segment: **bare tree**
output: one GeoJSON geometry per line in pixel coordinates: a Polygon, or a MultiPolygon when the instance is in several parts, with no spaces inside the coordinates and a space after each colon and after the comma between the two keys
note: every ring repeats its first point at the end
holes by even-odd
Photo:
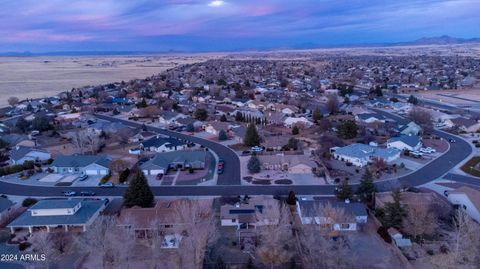
{"type": "Polygon", "coordinates": [[[404,221],[404,230],[415,237],[420,236],[426,234],[432,234],[435,230],[437,226],[437,219],[436,215],[430,207],[426,204],[420,203],[413,206],[408,206],[408,213],[406,218],[404,221]]]}
{"type": "Polygon", "coordinates": [[[56,248],[55,247],[55,242],[52,234],[47,232],[37,232],[39,233],[35,233],[32,239],[33,251],[34,252],[41,255],[44,254],[45,256],[45,261],[47,268],[51,268],[50,267],[54,261],[58,260],[60,254],[56,248]]]}
{"type": "Polygon", "coordinates": [[[351,267],[352,259],[352,255],[349,251],[347,237],[341,237],[334,241],[331,237],[335,232],[335,226],[346,222],[350,222],[354,217],[346,213],[344,209],[339,207],[334,207],[329,203],[316,205],[313,210],[315,217],[311,219],[311,224],[301,225],[299,234],[300,250],[301,256],[306,268],[318,269],[337,268],[347,268],[351,267]]]}
{"type": "Polygon", "coordinates": [[[335,114],[337,113],[339,109],[339,105],[338,98],[336,95],[329,95],[328,98],[326,105],[328,110],[330,114],[335,114]]]}
{"type": "Polygon", "coordinates": [[[75,132],[71,138],[71,142],[75,148],[79,150],[81,154],[83,154],[87,148],[93,154],[97,152],[99,149],[102,142],[102,140],[96,133],[86,130],[80,130],[75,132]]]}
{"type": "Polygon", "coordinates": [[[454,230],[450,237],[451,245],[450,243],[451,248],[447,252],[436,255],[432,257],[432,264],[439,268],[451,269],[458,268],[465,268],[470,269],[478,268],[478,264],[480,264],[480,226],[475,222],[462,210],[457,209],[453,221],[454,230]]]}
{"type": "Polygon", "coordinates": [[[76,240],[76,244],[80,251],[85,251],[91,254],[91,258],[97,258],[102,268],[128,268],[132,249],[135,240],[133,233],[130,229],[117,226],[116,218],[112,216],[99,216],[92,225],[90,225],[86,232],[79,236],[75,237],[76,240]]]}
{"type": "Polygon", "coordinates": [[[9,97],[8,100],[8,104],[13,107],[14,106],[17,104],[18,104],[19,100],[19,98],[12,96],[13,97],[9,97]]]}
{"type": "Polygon", "coordinates": [[[216,226],[215,228],[214,214],[212,207],[212,200],[208,199],[201,199],[203,200],[192,201],[184,200],[176,205],[176,216],[175,225],[176,233],[182,235],[179,252],[179,268],[202,268],[203,266],[204,257],[208,244],[214,241],[216,226]]]}
{"type": "Polygon", "coordinates": [[[263,223],[257,229],[259,237],[259,245],[256,250],[256,253],[263,263],[271,268],[284,264],[292,258],[294,249],[292,233],[292,228],[289,208],[285,205],[271,207],[263,213],[257,215],[258,223],[263,223]]]}
{"type": "Polygon", "coordinates": [[[430,112],[424,109],[417,107],[413,107],[409,112],[407,116],[410,119],[420,126],[425,130],[423,131],[429,132],[433,131],[433,123],[432,116],[430,112]]]}

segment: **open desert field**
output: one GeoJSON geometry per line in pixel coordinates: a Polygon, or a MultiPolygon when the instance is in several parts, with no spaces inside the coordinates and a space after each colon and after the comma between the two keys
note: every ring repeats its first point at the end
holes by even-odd
{"type": "Polygon", "coordinates": [[[431,91],[420,92],[416,94],[416,95],[424,98],[459,106],[465,106],[480,105],[480,88],[474,88],[472,89],[451,90],[431,91]]]}
{"type": "Polygon", "coordinates": [[[31,57],[0,57],[0,106],[6,106],[9,96],[16,96],[20,99],[50,96],[75,87],[100,84],[147,77],[173,67],[184,64],[199,62],[222,56],[221,54],[207,54],[134,56],[53,56],[31,57]]]}

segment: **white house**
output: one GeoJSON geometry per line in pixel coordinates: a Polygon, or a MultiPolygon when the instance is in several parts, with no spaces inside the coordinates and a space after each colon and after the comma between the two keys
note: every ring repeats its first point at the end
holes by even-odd
{"type": "Polygon", "coordinates": [[[76,154],[74,155],[62,156],[58,156],[51,165],[55,173],[64,174],[75,174],[98,175],[106,175],[110,172],[109,168],[110,158],[105,156],[89,155],[80,155],[76,154]]]}
{"type": "Polygon", "coordinates": [[[297,212],[302,224],[307,225],[311,224],[320,225],[329,225],[333,231],[355,231],[359,229],[358,224],[362,224],[366,223],[368,219],[368,215],[364,204],[360,203],[319,201],[320,200],[299,200],[297,203],[297,212]]]}
{"type": "Polygon", "coordinates": [[[169,137],[165,137],[158,135],[140,143],[140,145],[143,150],[147,151],[158,152],[169,152],[173,151],[182,150],[186,148],[187,144],[184,142],[175,138],[169,137]]]}
{"type": "Polygon", "coordinates": [[[50,159],[51,158],[51,154],[47,151],[42,149],[36,148],[17,145],[17,146],[10,151],[10,160],[11,164],[22,164],[26,161],[46,161],[50,159]]]}
{"type": "Polygon", "coordinates": [[[400,156],[401,151],[395,148],[380,148],[373,146],[362,144],[355,143],[344,147],[334,147],[330,149],[331,152],[334,158],[342,161],[351,163],[356,166],[361,167],[366,165],[374,158],[381,159],[388,163],[392,162],[398,159],[400,156]]]}
{"type": "Polygon", "coordinates": [[[385,117],[382,115],[375,113],[362,113],[364,114],[359,114],[355,116],[356,121],[366,123],[385,122],[385,117]]]}
{"type": "Polygon", "coordinates": [[[387,148],[395,148],[402,151],[403,150],[415,151],[418,150],[422,147],[422,143],[420,137],[419,137],[415,135],[400,135],[402,136],[394,137],[392,138],[387,141],[387,148]]]}
{"type": "Polygon", "coordinates": [[[310,127],[314,124],[304,117],[287,117],[284,121],[284,126],[288,127],[286,128],[291,128],[295,125],[298,124],[303,125],[307,127],[310,127]]]}
{"type": "Polygon", "coordinates": [[[473,219],[480,223],[480,191],[474,189],[466,186],[461,187],[447,193],[447,198],[452,204],[457,206],[464,211],[473,219]]]}

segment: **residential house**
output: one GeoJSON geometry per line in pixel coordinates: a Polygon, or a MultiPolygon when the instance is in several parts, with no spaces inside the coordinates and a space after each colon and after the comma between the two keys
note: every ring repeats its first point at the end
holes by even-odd
{"type": "Polygon", "coordinates": [[[419,136],[415,135],[400,135],[402,136],[394,137],[392,138],[387,141],[387,148],[395,148],[402,151],[405,150],[411,151],[415,151],[419,150],[422,146],[421,138],[419,136]]]}
{"type": "Polygon", "coordinates": [[[227,204],[221,206],[220,211],[221,226],[235,226],[239,229],[249,229],[247,228],[271,224],[278,223],[278,219],[268,219],[274,216],[274,214],[268,214],[279,207],[277,200],[264,197],[255,197],[250,199],[245,203],[238,203],[234,205],[227,204]]]}
{"type": "Polygon", "coordinates": [[[293,136],[289,135],[286,135],[282,134],[283,135],[274,135],[266,137],[262,143],[262,147],[263,146],[268,150],[278,151],[282,150],[283,147],[288,144],[289,139],[293,136]]]}
{"type": "Polygon", "coordinates": [[[304,117],[287,117],[284,121],[284,126],[288,127],[286,128],[291,128],[296,125],[299,125],[307,127],[311,127],[313,124],[313,123],[304,117]]]}
{"type": "Polygon", "coordinates": [[[395,244],[397,247],[401,248],[413,246],[412,245],[411,239],[405,238],[403,236],[396,228],[390,227],[387,231],[392,240],[395,244]]]}
{"type": "Polygon", "coordinates": [[[271,125],[281,125],[284,123],[285,119],[285,114],[281,112],[275,112],[269,111],[265,113],[266,122],[271,125]]]}
{"type": "Polygon", "coordinates": [[[397,129],[400,134],[405,135],[420,135],[423,131],[422,127],[415,123],[415,122],[406,119],[404,120],[399,120],[395,123],[397,123],[397,129]]]}
{"type": "Polygon", "coordinates": [[[361,203],[339,202],[331,202],[320,200],[303,200],[301,199],[297,201],[297,212],[302,224],[307,225],[312,224],[328,226],[334,231],[357,231],[359,228],[359,224],[365,224],[368,219],[368,214],[365,205],[361,203]]]}
{"type": "Polygon", "coordinates": [[[357,143],[342,147],[337,147],[331,148],[331,152],[334,158],[343,161],[351,163],[356,166],[361,167],[366,165],[374,158],[381,159],[388,163],[392,162],[398,159],[400,156],[401,151],[395,148],[386,148],[388,149],[362,144],[357,143]]]}
{"type": "Polygon", "coordinates": [[[450,125],[457,128],[462,131],[470,133],[476,132],[480,130],[480,122],[476,121],[476,120],[463,117],[458,117],[446,121],[448,126],[449,125],[450,125]]]}
{"type": "Polygon", "coordinates": [[[210,122],[206,124],[204,129],[205,129],[206,132],[214,135],[218,135],[221,130],[223,130],[226,132],[228,132],[232,127],[233,126],[229,123],[228,122],[214,121],[215,122],[210,122]]]}
{"type": "Polygon", "coordinates": [[[480,191],[466,186],[462,186],[452,191],[447,192],[447,198],[451,204],[458,206],[462,210],[466,212],[470,217],[480,223],[480,191]]]}
{"type": "Polygon", "coordinates": [[[207,157],[207,152],[203,150],[197,151],[187,151],[183,150],[181,151],[176,151],[157,154],[151,159],[145,163],[140,166],[141,169],[145,175],[151,175],[166,174],[169,169],[185,169],[189,168],[198,169],[204,169],[206,165],[207,157]]]}
{"type": "Polygon", "coordinates": [[[316,163],[306,155],[285,155],[262,155],[258,156],[259,159],[262,165],[263,169],[268,170],[272,170],[283,171],[287,172],[291,174],[311,174],[313,168],[317,167],[316,163]]]}
{"type": "Polygon", "coordinates": [[[146,151],[159,152],[167,152],[181,150],[185,149],[187,147],[187,143],[181,140],[175,138],[162,136],[161,135],[157,135],[145,141],[142,141],[140,145],[141,148],[146,151]]]}
{"type": "Polygon", "coordinates": [[[361,114],[357,114],[355,117],[356,121],[359,122],[366,123],[385,122],[385,118],[383,115],[376,113],[365,113],[361,114]]]}
{"type": "Polygon", "coordinates": [[[10,152],[10,163],[13,164],[22,164],[26,161],[35,161],[33,162],[42,161],[46,161],[50,159],[51,158],[51,154],[47,151],[43,149],[23,146],[17,145],[10,152]]]}
{"type": "Polygon", "coordinates": [[[29,232],[33,233],[34,229],[39,228],[45,228],[49,233],[52,228],[56,228],[60,226],[67,232],[74,227],[81,227],[82,231],[86,231],[87,227],[93,223],[93,222],[105,206],[105,200],[61,199],[51,199],[47,200],[40,200],[17,218],[7,225],[10,229],[12,234],[19,228],[28,228],[29,232]]]}
{"type": "Polygon", "coordinates": [[[107,175],[110,171],[109,166],[111,159],[105,156],[91,155],[85,155],[73,154],[75,155],[58,156],[51,165],[51,166],[55,173],[64,174],[74,174],[97,175],[107,175]]]}
{"type": "Polygon", "coordinates": [[[186,126],[190,124],[192,124],[193,125],[195,130],[196,130],[202,127],[203,123],[202,122],[188,116],[184,118],[180,118],[176,120],[177,125],[186,126]]]}
{"type": "Polygon", "coordinates": [[[135,143],[144,141],[145,140],[154,136],[155,134],[155,133],[147,131],[142,131],[129,138],[129,142],[135,143]]]}
{"type": "Polygon", "coordinates": [[[159,121],[161,124],[170,125],[178,125],[178,123],[177,121],[182,118],[187,118],[187,116],[183,114],[176,112],[167,111],[163,111],[159,117],[159,121]]]}

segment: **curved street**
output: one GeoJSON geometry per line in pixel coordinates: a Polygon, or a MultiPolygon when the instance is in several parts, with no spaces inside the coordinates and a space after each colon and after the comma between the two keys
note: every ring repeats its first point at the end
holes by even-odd
{"type": "MultiPolygon", "coordinates": [[[[173,186],[151,187],[155,196],[223,196],[252,195],[286,195],[290,191],[304,195],[330,195],[334,193],[335,185],[297,185],[275,186],[251,186],[241,185],[240,162],[236,153],[228,147],[215,142],[155,127],[147,126],[149,130],[181,139],[187,140],[204,146],[215,152],[220,158],[225,160],[226,164],[224,173],[218,177],[217,186],[173,186]]],[[[380,192],[408,186],[418,186],[439,178],[448,173],[451,169],[464,160],[472,153],[472,148],[468,142],[456,136],[436,130],[434,134],[445,139],[453,138],[457,143],[451,143],[449,151],[416,171],[396,179],[387,180],[375,183],[380,192]]],[[[66,187],[29,186],[4,182],[0,182],[0,193],[11,195],[46,197],[62,196],[61,192],[66,187]]],[[[122,187],[109,188],[89,187],[67,187],[75,191],[95,191],[98,196],[122,196],[126,188],[122,187]]],[[[101,115],[96,115],[102,119],[119,122],[135,128],[141,128],[143,124],[101,115]]],[[[470,184],[480,185],[480,180],[469,177],[448,174],[452,180],[466,181],[470,184]]],[[[394,119],[401,119],[398,116],[380,110],[376,111],[394,119]]]]}

